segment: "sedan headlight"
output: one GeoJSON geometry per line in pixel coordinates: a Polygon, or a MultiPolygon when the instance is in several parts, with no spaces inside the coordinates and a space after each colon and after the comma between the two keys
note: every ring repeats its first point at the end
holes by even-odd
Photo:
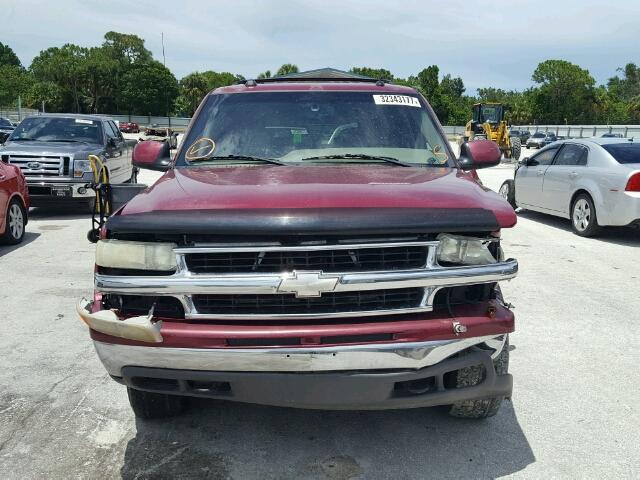
{"type": "Polygon", "coordinates": [[[96,249],[96,264],[102,267],[143,270],[170,271],[177,269],[176,255],[173,251],[177,244],[169,243],[139,242],[114,240],[110,238],[98,241],[96,249]]]}
{"type": "Polygon", "coordinates": [[[439,242],[437,249],[437,258],[439,262],[468,265],[484,265],[497,262],[487,246],[492,242],[486,239],[446,234],[440,234],[437,238],[439,242]]]}
{"type": "Polygon", "coordinates": [[[74,160],[73,177],[82,177],[86,173],[90,173],[91,171],[90,160],[74,160]]]}

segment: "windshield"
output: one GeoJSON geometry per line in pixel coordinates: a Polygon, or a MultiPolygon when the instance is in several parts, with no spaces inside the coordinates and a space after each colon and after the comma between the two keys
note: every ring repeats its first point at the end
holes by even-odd
{"type": "Polygon", "coordinates": [[[29,117],[22,121],[14,131],[10,137],[11,141],[31,140],[51,142],[60,141],[75,141],[102,144],[102,133],[100,122],[91,120],[74,118],[54,117],[29,117]]]}
{"type": "Polygon", "coordinates": [[[543,133],[535,133],[533,136],[533,138],[544,138],[545,136],[545,134],[543,133]]]}
{"type": "Polygon", "coordinates": [[[445,139],[440,135],[425,106],[417,95],[380,95],[369,92],[305,92],[277,92],[213,95],[209,96],[191,128],[176,162],[177,166],[207,163],[243,163],[241,158],[230,159],[229,156],[269,158],[292,164],[325,163],[381,163],[375,157],[389,157],[413,165],[453,166],[445,139]]]}
{"type": "Polygon", "coordinates": [[[603,148],[610,154],[621,164],[640,164],[640,143],[626,142],[628,143],[615,143],[602,145],[603,148]]]}
{"type": "Polygon", "coordinates": [[[9,120],[0,117],[0,127],[13,127],[13,126],[9,120]]]}

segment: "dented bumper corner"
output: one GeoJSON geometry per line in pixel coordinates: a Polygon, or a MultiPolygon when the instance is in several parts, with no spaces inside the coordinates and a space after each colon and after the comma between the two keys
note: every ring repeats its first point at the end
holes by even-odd
{"type": "Polygon", "coordinates": [[[161,343],[163,339],[160,332],[162,321],[152,322],[153,312],[151,311],[147,316],[138,316],[125,319],[120,319],[113,310],[102,310],[91,313],[91,303],[85,299],[81,299],[76,306],[77,312],[82,320],[93,330],[116,337],[132,340],[151,343],[161,343]]]}

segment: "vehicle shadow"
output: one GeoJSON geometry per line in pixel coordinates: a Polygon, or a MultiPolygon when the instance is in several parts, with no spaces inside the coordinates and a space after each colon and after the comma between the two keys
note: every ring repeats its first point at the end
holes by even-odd
{"type": "Polygon", "coordinates": [[[24,234],[22,242],[18,244],[14,245],[0,245],[0,257],[8,254],[22,247],[23,247],[37,239],[41,234],[33,232],[27,231],[24,234]]]}
{"type": "Polygon", "coordinates": [[[338,479],[359,478],[494,478],[520,471],[536,459],[518,421],[511,402],[505,401],[498,415],[490,419],[477,421],[451,418],[439,408],[396,411],[310,411],[194,399],[187,414],[168,420],[136,421],[136,436],[128,442],[123,465],[120,472],[123,479],[144,478],[246,478],[274,479],[320,478],[338,479]]]}
{"type": "Polygon", "coordinates": [[[69,203],[69,204],[51,205],[48,206],[32,207],[29,212],[29,220],[39,219],[46,220],[72,220],[92,217],[87,203],[69,203]]]}
{"type": "MultiPolygon", "coordinates": [[[[601,233],[596,237],[588,238],[590,240],[617,244],[624,246],[640,246],[640,229],[624,227],[605,227],[601,233]]],[[[570,220],[546,214],[520,209],[517,213],[518,217],[526,218],[550,227],[560,229],[568,232],[572,232],[570,220]]]]}

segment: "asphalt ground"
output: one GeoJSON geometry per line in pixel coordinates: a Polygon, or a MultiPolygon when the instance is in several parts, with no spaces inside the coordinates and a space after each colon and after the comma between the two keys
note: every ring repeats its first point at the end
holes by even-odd
{"type": "MultiPolygon", "coordinates": [[[[124,387],[109,379],[96,356],[86,328],[75,313],[75,301],[91,294],[94,247],[84,237],[91,223],[85,210],[65,208],[33,208],[23,245],[0,248],[0,479],[138,478],[380,479],[444,478],[639,478],[640,470],[639,403],[640,231],[612,229],[596,240],[574,236],[567,220],[521,211],[517,227],[503,232],[503,250],[520,261],[520,276],[503,286],[505,298],[516,306],[517,330],[512,336],[511,367],[515,382],[513,400],[505,402],[497,416],[481,422],[449,418],[440,409],[370,412],[306,411],[200,400],[193,401],[187,414],[167,421],[137,421],[129,407],[124,387]]],[[[501,166],[479,172],[487,187],[495,189],[512,174],[512,167],[501,166]]],[[[152,182],[158,174],[142,172],[140,182],[152,182]]]]}

